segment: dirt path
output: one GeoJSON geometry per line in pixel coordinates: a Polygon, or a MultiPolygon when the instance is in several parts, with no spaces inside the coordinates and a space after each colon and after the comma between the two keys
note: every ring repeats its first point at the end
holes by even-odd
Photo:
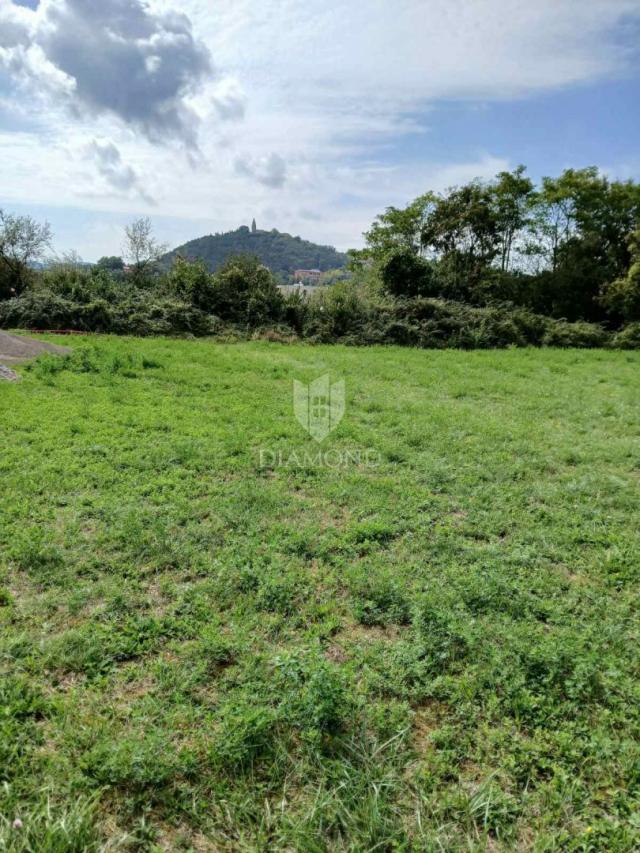
{"type": "Polygon", "coordinates": [[[62,355],[71,352],[68,348],[40,341],[32,338],[12,335],[0,331],[0,381],[17,381],[20,377],[7,366],[35,358],[45,352],[49,352],[62,355]]]}
{"type": "Polygon", "coordinates": [[[29,337],[12,335],[0,331],[0,363],[5,364],[17,363],[31,359],[36,357],[44,352],[50,352],[60,354],[67,354],[71,352],[68,348],[40,341],[29,337]]]}

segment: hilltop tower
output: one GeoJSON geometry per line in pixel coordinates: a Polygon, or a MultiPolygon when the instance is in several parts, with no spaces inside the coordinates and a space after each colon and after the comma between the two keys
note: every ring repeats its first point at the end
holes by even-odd
{"type": "Polygon", "coordinates": [[[252,222],[251,231],[251,232],[255,234],[257,231],[257,227],[255,217],[252,222]]]}

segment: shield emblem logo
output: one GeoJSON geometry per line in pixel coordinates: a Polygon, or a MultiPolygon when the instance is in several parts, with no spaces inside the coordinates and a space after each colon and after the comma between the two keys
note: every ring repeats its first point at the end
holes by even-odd
{"type": "Polygon", "coordinates": [[[344,380],[331,384],[329,374],[325,374],[308,385],[294,379],[293,390],[293,397],[294,411],[296,418],[301,425],[318,443],[325,438],[336,428],[344,416],[345,408],[345,384],[344,380]]]}

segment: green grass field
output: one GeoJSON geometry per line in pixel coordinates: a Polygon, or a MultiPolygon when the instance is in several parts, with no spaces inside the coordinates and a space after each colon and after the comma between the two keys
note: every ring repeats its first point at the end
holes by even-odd
{"type": "Polygon", "coordinates": [[[388,851],[393,850],[637,850],[640,846],[640,683],[639,679],[640,499],[640,354],[600,351],[441,352],[102,338],[69,342],[80,351],[64,362],[49,356],[21,369],[22,383],[0,385],[0,655],[0,850],[388,851]],[[345,419],[320,448],[348,455],[343,468],[303,460],[319,448],[292,415],[292,380],[309,381],[326,372],[347,383],[345,419]],[[379,454],[378,465],[358,463],[349,454],[365,448],[379,454]],[[304,461],[296,468],[272,462],[294,452],[304,461]]]}

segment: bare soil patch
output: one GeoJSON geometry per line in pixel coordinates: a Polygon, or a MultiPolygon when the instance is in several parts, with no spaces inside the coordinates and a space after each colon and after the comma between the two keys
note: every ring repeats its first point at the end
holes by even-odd
{"type": "Polygon", "coordinates": [[[69,348],[37,340],[29,337],[13,335],[0,331],[0,380],[14,381],[19,377],[6,366],[19,363],[38,357],[41,353],[48,352],[63,355],[70,353],[69,348]]]}

